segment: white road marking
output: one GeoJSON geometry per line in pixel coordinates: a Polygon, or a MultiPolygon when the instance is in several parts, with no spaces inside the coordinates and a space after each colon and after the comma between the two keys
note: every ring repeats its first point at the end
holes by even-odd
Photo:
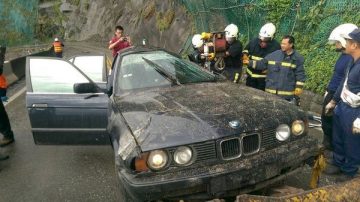
{"type": "Polygon", "coordinates": [[[4,106],[8,105],[10,103],[25,92],[26,90],[26,86],[24,87],[19,91],[9,98],[7,102],[4,102],[4,106]]]}

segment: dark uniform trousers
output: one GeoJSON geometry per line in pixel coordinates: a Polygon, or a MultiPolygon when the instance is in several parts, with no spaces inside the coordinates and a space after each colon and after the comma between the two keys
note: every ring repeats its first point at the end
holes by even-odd
{"type": "Polygon", "coordinates": [[[0,101],[0,131],[4,136],[6,138],[12,139],[13,137],[13,132],[12,132],[8,116],[2,101],[0,101]]]}
{"type": "Polygon", "coordinates": [[[353,108],[346,104],[341,100],[337,105],[334,111],[333,120],[334,124],[333,131],[333,143],[334,151],[333,155],[334,159],[334,163],[346,174],[352,176],[356,174],[358,170],[358,166],[360,165],[360,135],[356,135],[352,133],[352,125],[354,121],[360,113],[360,108],[353,108]]]}

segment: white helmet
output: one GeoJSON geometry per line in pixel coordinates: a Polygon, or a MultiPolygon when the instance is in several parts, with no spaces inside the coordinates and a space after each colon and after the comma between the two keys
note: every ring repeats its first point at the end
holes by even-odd
{"type": "Polygon", "coordinates": [[[203,46],[203,41],[200,34],[195,34],[192,39],[192,44],[194,47],[195,48],[201,48],[199,47],[203,46]]]}
{"type": "Polygon", "coordinates": [[[259,38],[262,39],[267,38],[271,38],[271,39],[273,38],[276,31],[276,28],[274,24],[272,23],[268,23],[264,25],[263,25],[260,30],[259,33],[259,38]]]}
{"type": "Polygon", "coordinates": [[[347,35],[353,31],[354,30],[358,28],[355,24],[347,23],[346,24],[342,24],[336,27],[331,33],[328,39],[330,44],[333,44],[337,42],[337,41],[341,43],[342,47],[344,47],[344,49],[346,45],[346,41],[343,36],[343,35],[347,35]]]}
{"type": "Polygon", "coordinates": [[[225,36],[228,37],[233,37],[237,38],[238,34],[238,27],[234,24],[230,24],[225,28],[224,32],[225,30],[225,36]]]}
{"type": "Polygon", "coordinates": [[[57,38],[54,39],[55,43],[56,42],[60,40],[57,38]]]}

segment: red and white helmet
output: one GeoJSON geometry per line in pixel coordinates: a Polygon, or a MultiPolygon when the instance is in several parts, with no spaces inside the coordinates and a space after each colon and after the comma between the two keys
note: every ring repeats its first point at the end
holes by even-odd
{"type": "Polygon", "coordinates": [[[342,36],[347,35],[350,33],[354,30],[358,28],[355,24],[347,23],[346,24],[342,24],[336,27],[331,33],[328,39],[330,44],[333,44],[337,42],[340,42],[343,48],[344,46],[344,49],[346,45],[346,41],[344,37],[342,36]]]}

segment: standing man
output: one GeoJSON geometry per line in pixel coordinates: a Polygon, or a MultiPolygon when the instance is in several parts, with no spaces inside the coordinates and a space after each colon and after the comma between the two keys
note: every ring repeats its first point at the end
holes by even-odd
{"type": "MultiPolygon", "coordinates": [[[[14,136],[12,131],[7,113],[5,110],[4,106],[2,101],[0,101],[0,133],[2,133],[3,137],[0,141],[0,147],[2,147],[14,142],[14,136]]],[[[2,75],[3,71],[3,65],[5,56],[6,48],[6,47],[1,46],[0,49],[0,72],[2,75]]],[[[1,160],[1,155],[0,158],[1,160]]]]}
{"type": "Polygon", "coordinates": [[[119,51],[127,47],[131,46],[131,38],[128,36],[124,36],[124,30],[122,26],[116,26],[115,28],[115,32],[114,36],[109,42],[109,46],[108,48],[113,51],[112,52],[113,57],[115,57],[118,52],[119,51]]]}
{"type": "Polygon", "coordinates": [[[277,95],[292,103],[298,105],[297,101],[295,96],[299,96],[303,92],[303,88],[306,77],[304,67],[304,59],[295,49],[295,38],[289,35],[287,35],[282,38],[281,46],[281,50],[278,50],[268,55],[262,60],[245,60],[244,64],[250,64],[248,65],[256,70],[267,70],[266,86],[265,91],[272,94],[277,95]]]}
{"type": "Polygon", "coordinates": [[[336,27],[331,33],[329,37],[329,43],[334,44],[336,48],[336,52],[340,52],[341,53],[335,65],[333,74],[331,79],[327,87],[324,98],[323,104],[323,108],[321,116],[322,128],[324,134],[323,139],[323,144],[325,148],[325,155],[328,160],[331,160],[327,162],[331,164],[332,157],[331,153],[333,149],[332,142],[332,134],[333,120],[332,116],[325,116],[325,108],[328,103],[332,100],[335,93],[342,80],[344,77],[346,69],[353,59],[350,55],[344,53],[346,45],[346,40],[340,35],[348,34],[352,31],[358,27],[353,24],[343,24],[336,27]]]}
{"type": "MultiPolygon", "coordinates": [[[[274,35],[276,31],[275,25],[271,23],[267,23],[260,29],[259,36],[251,40],[246,46],[243,52],[243,57],[245,60],[248,58],[252,60],[261,60],[267,55],[275,51],[280,49],[280,44],[274,39],[274,35]]],[[[247,67],[246,71],[247,75],[246,80],[246,85],[257,89],[265,91],[265,86],[266,70],[257,70],[251,67],[247,67]]]]}
{"type": "Polygon", "coordinates": [[[241,77],[242,67],[242,60],[241,62],[242,54],[242,46],[241,41],[237,40],[238,34],[238,27],[234,24],[229,24],[225,29],[225,35],[227,44],[227,48],[225,54],[224,63],[225,61],[225,75],[229,80],[238,83],[241,77]]]}
{"type": "Polygon", "coordinates": [[[354,178],[358,171],[360,164],[360,78],[360,29],[358,28],[346,35],[342,35],[346,40],[346,45],[345,52],[353,57],[353,62],[349,67],[345,73],[345,77],[336,92],[332,100],[327,105],[325,109],[327,115],[334,110],[333,121],[333,154],[334,164],[338,169],[333,169],[333,174],[340,174],[337,179],[338,182],[345,181],[354,178]]]}
{"type": "Polygon", "coordinates": [[[61,58],[62,58],[64,44],[58,40],[60,39],[56,37],[54,40],[53,45],[52,43],[52,48],[54,51],[55,56],[61,58]]]}

